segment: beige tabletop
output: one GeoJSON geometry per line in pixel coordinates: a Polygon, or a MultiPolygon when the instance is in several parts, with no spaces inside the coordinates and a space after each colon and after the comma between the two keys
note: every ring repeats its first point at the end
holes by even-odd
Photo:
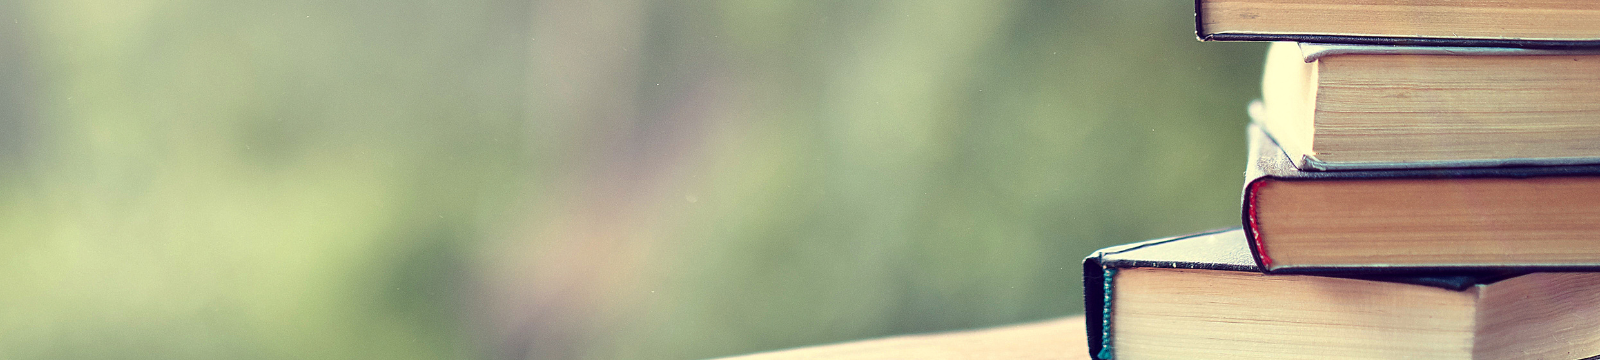
{"type": "Polygon", "coordinates": [[[724,360],[778,360],[821,359],[833,360],[886,359],[964,360],[971,359],[1088,359],[1083,316],[1078,316],[1033,323],[959,332],[901,336],[754,354],[728,358],[724,360]]]}

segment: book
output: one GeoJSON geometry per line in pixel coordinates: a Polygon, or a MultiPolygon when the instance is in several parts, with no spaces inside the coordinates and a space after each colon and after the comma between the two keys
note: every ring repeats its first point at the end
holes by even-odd
{"type": "Polygon", "coordinates": [[[1549,270],[1600,270],[1600,165],[1363,171],[1300,171],[1261,127],[1253,124],[1249,128],[1251,150],[1242,199],[1242,220],[1258,265],[1266,272],[1407,272],[1506,267],[1539,268],[1549,270]]]}
{"type": "Polygon", "coordinates": [[[1560,47],[1600,46],[1600,3],[1589,0],[1482,0],[1478,1],[1442,0],[1195,0],[1196,36],[1206,41],[1289,41],[1370,44],[1392,44],[1458,46],[1560,47]]]}
{"type": "Polygon", "coordinates": [[[1252,116],[1279,140],[1300,168],[1308,170],[1347,170],[1434,167],[1474,167],[1520,165],[1600,164],[1600,92],[1600,49],[1558,50],[1499,48],[1426,47],[1274,43],[1270,48],[1263,78],[1263,102],[1252,106],[1252,116]]]}
{"type": "Polygon", "coordinates": [[[1351,277],[1262,274],[1252,260],[1241,229],[1230,229],[1111,247],[1095,252],[1084,260],[1084,285],[1089,354],[1099,359],[1400,359],[1575,359],[1600,355],[1600,273],[1502,273],[1351,277]]]}

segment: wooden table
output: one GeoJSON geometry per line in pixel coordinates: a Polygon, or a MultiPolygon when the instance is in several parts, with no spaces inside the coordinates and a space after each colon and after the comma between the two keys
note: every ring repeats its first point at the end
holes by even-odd
{"type": "Polygon", "coordinates": [[[919,335],[911,335],[761,353],[728,358],[723,360],[805,360],[910,359],[948,360],[987,359],[1051,359],[1088,360],[1083,317],[1079,316],[1033,323],[970,331],[919,335]]]}

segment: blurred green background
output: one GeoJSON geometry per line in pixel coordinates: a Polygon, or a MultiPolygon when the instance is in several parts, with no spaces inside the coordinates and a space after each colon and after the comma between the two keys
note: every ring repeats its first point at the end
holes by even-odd
{"type": "Polygon", "coordinates": [[[1244,154],[1244,104],[1256,96],[1264,44],[1197,43],[1187,1],[672,0],[158,1],[0,0],[0,359],[256,359],[693,359],[896,334],[973,328],[1065,316],[1080,312],[1080,257],[1101,246],[1234,225],[1244,154]]]}

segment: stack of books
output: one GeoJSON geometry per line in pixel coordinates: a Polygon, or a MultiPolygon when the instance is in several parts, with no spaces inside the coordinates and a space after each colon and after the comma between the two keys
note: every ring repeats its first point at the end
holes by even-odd
{"type": "Polygon", "coordinates": [[[1202,40],[1273,41],[1265,69],[1262,100],[1250,104],[1250,155],[1243,187],[1240,227],[1101,249],[1084,260],[1084,276],[1090,355],[1100,359],[1292,359],[1296,358],[1443,359],[1600,359],[1600,0],[1463,1],[1459,0],[1197,0],[1197,33],[1202,40]]]}

